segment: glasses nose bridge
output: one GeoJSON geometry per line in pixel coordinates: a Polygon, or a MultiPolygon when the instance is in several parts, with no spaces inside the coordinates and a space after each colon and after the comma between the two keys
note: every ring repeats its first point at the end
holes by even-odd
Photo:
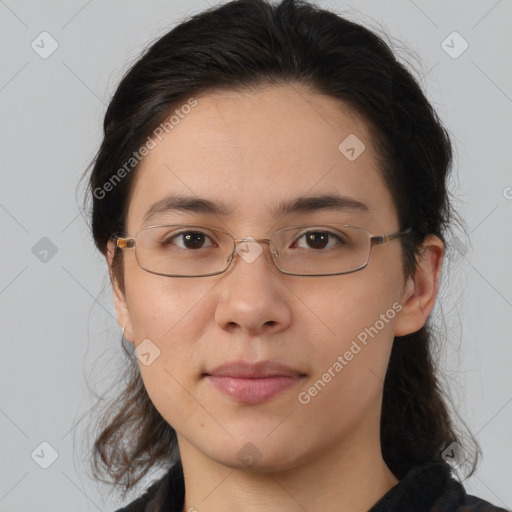
{"type": "Polygon", "coordinates": [[[245,243],[249,242],[256,243],[268,243],[270,248],[270,244],[273,243],[273,240],[269,238],[265,238],[257,239],[254,238],[249,236],[249,237],[238,239],[233,239],[234,245],[234,251],[236,251],[238,247],[241,243],[245,243]]]}
{"type": "Polygon", "coordinates": [[[233,239],[235,246],[236,246],[243,242],[258,242],[256,243],[266,242],[270,243],[272,240],[267,238],[257,239],[256,239],[252,237],[246,237],[248,238],[237,239],[233,239]]]}
{"type": "Polygon", "coordinates": [[[273,240],[270,238],[264,238],[256,239],[252,237],[245,237],[247,238],[235,239],[233,237],[233,241],[234,247],[233,245],[232,260],[238,252],[240,244],[247,243],[255,243],[259,244],[263,243],[267,243],[273,260],[277,255],[273,240]]]}

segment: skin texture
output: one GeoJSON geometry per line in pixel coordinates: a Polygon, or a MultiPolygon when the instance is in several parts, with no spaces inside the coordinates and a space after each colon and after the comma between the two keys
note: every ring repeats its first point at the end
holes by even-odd
{"type": "MultiPolygon", "coordinates": [[[[444,244],[432,235],[426,241],[415,276],[404,279],[399,240],[373,248],[369,265],[360,272],[332,277],[304,277],[283,275],[272,263],[265,243],[263,254],[250,264],[239,257],[225,274],[196,278],[171,278],[151,274],[138,267],[134,250],[124,250],[125,294],[113,282],[115,305],[119,324],[126,327],[125,337],[137,346],[148,337],[161,352],[151,365],[138,364],[149,396],[163,417],[177,432],[186,483],[185,510],[234,511],[360,511],[367,510],[398,481],[381,458],[379,429],[383,382],[394,336],[411,333],[423,326],[436,300],[444,244]],[[217,365],[239,359],[249,361],[274,360],[300,370],[307,375],[300,384],[259,405],[240,404],[213,388],[201,374],[217,365]],[[402,308],[306,406],[298,402],[297,395],[310,387],[350,346],[359,333],[372,325],[397,302],[402,308]],[[253,443],[260,459],[250,468],[237,456],[246,443],[253,443]]],[[[397,214],[390,193],[382,180],[366,124],[342,103],[295,86],[274,86],[243,93],[214,92],[197,97],[198,105],[144,158],[134,180],[127,219],[127,234],[133,237],[142,226],[143,213],[156,201],[171,192],[221,201],[236,212],[228,218],[181,212],[163,214],[149,224],[182,222],[217,227],[228,231],[235,237],[263,238],[284,227],[328,220],[360,226],[377,235],[399,231],[397,214]],[[316,212],[275,219],[269,213],[277,202],[305,195],[317,195],[335,191],[368,204],[369,213],[316,212]],[[351,162],[337,148],[349,134],[355,134],[366,146],[365,152],[351,162]]],[[[110,242],[108,260],[110,265],[114,246],[110,242]]]]}

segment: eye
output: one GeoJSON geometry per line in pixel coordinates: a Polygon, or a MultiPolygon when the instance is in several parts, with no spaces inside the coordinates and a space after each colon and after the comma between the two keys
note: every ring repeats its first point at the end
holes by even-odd
{"type": "Polygon", "coordinates": [[[346,241],[340,236],[328,231],[323,231],[317,230],[315,231],[309,231],[301,235],[295,243],[293,247],[299,246],[298,247],[314,249],[319,249],[330,248],[336,245],[336,243],[332,243],[337,241],[339,245],[343,245],[346,241]],[[298,241],[303,239],[307,245],[306,247],[299,245],[298,241]]]}
{"type": "Polygon", "coordinates": [[[180,233],[173,232],[162,238],[161,245],[166,246],[173,244],[183,249],[199,249],[205,247],[215,247],[218,245],[214,243],[205,246],[205,243],[209,240],[211,241],[210,237],[201,231],[183,231],[180,233]],[[179,240],[180,243],[175,242],[174,239],[179,240]]]}

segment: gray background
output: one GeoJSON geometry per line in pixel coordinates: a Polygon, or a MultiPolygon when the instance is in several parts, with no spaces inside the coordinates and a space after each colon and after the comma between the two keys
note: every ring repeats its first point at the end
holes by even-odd
{"type": "MultiPolygon", "coordinates": [[[[0,306],[2,342],[0,408],[0,511],[57,511],[114,510],[121,502],[88,477],[85,470],[89,449],[83,435],[92,407],[107,389],[114,389],[120,362],[120,331],[114,317],[105,263],[95,250],[80,210],[79,178],[100,144],[103,113],[120,77],[144,46],[187,15],[213,5],[203,1],[40,1],[0,0],[0,66],[1,150],[0,223],[1,227],[0,306]],[[39,43],[39,52],[51,50],[51,39],[39,35],[46,30],[58,44],[58,49],[45,60],[30,45],[39,43]],[[51,462],[52,451],[40,442],[48,442],[59,456],[46,470],[39,465],[51,462]]],[[[512,205],[511,139],[512,87],[512,1],[339,1],[331,0],[318,3],[385,31],[419,56],[419,61],[405,50],[400,53],[413,64],[429,97],[455,140],[457,178],[451,185],[460,212],[467,222],[468,239],[461,232],[453,236],[436,319],[448,328],[448,339],[441,354],[454,404],[483,447],[484,458],[476,475],[464,482],[469,492],[511,509],[512,343],[512,271],[510,266],[512,205]],[[462,55],[453,58],[462,48],[462,39],[448,39],[444,49],[441,43],[456,30],[470,46],[462,55]]]]}

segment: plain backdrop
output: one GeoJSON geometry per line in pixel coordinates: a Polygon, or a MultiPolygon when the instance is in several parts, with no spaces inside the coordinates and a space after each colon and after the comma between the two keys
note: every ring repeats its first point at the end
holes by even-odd
{"type": "MultiPolygon", "coordinates": [[[[83,188],[78,190],[79,178],[100,145],[104,111],[119,79],[146,45],[187,16],[216,4],[200,0],[76,0],[70,1],[0,0],[0,55],[1,161],[0,203],[1,249],[0,282],[1,355],[0,360],[0,511],[110,511],[122,503],[101,484],[96,485],[85,472],[90,451],[82,431],[92,415],[91,409],[102,392],[116,380],[121,366],[120,330],[115,320],[106,266],[94,247],[81,211],[83,188]]],[[[451,1],[399,0],[330,1],[316,2],[389,35],[403,46],[398,53],[414,67],[414,72],[451,135],[455,145],[454,179],[451,188],[468,231],[452,235],[440,301],[434,313],[449,331],[440,356],[454,405],[483,448],[484,457],[476,474],[463,482],[469,492],[507,508],[512,508],[512,373],[512,268],[512,174],[511,170],[512,80],[512,2],[508,0],[451,1]]]]}

